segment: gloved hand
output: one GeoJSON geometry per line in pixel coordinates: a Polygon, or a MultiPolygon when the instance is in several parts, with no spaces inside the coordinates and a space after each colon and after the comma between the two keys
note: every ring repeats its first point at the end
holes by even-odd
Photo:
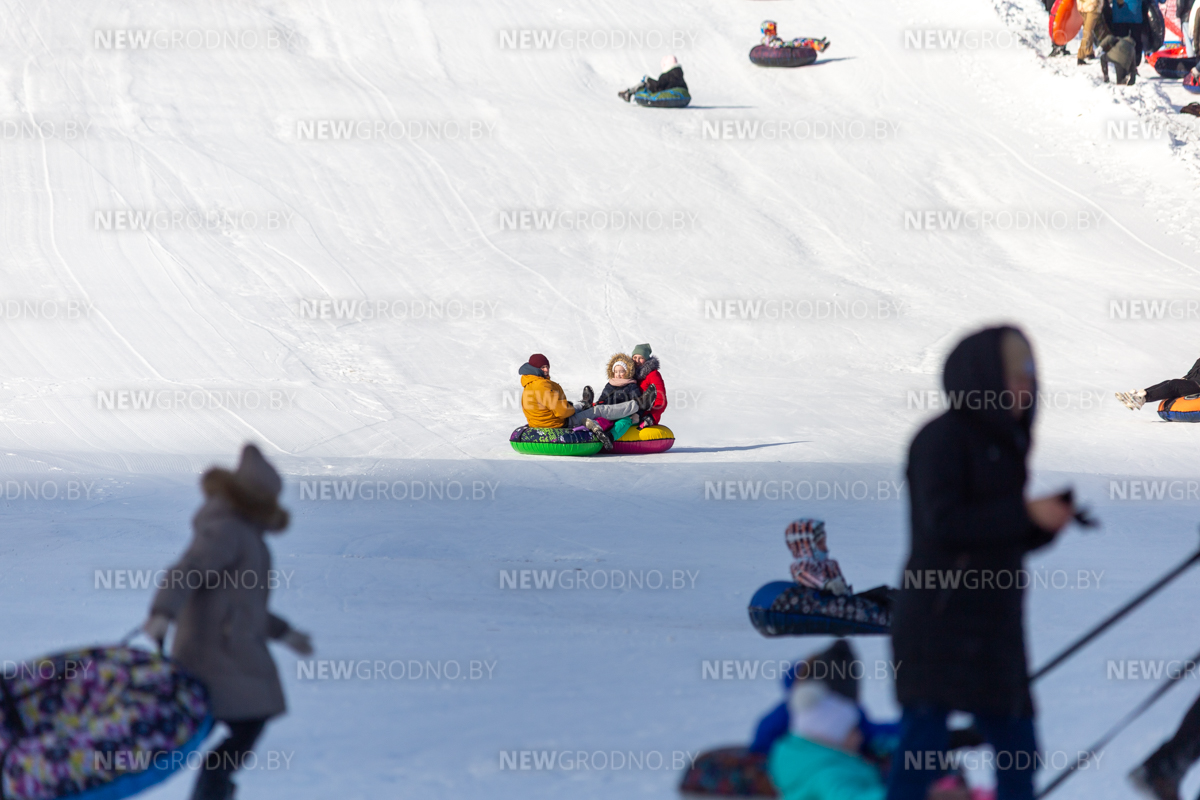
{"type": "Polygon", "coordinates": [[[289,630],[280,640],[291,650],[299,655],[306,656],[311,655],[314,651],[309,634],[294,630],[289,630]]]}
{"type": "Polygon", "coordinates": [[[166,637],[171,621],[167,616],[159,614],[153,614],[144,623],[142,627],[143,632],[161,646],[166,637]]]}

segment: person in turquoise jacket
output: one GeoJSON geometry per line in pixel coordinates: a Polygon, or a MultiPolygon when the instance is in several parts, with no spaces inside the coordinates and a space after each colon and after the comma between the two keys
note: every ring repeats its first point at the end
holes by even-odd
{"type": "Polygon", "coordinates": [[[772,747],[768,762],[768,771],[783,800],[885,800],[886,786],[877,768],[858,754],[863,736],[859,728],[861,713],[856,703],[819,681],[804,681],[795,685],[788,702],[790,732],[778,739],[772,747]]]}

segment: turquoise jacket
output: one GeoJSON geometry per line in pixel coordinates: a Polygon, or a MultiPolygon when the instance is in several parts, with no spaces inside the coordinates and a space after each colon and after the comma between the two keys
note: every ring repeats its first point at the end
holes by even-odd
{"type": "Polygon", "coordinates": [[[876,768],[858,756],[790,734],[778,739],[771,750],[768,763],[769,773],[783,800],[885,800],[886,788],[876,768]]]}

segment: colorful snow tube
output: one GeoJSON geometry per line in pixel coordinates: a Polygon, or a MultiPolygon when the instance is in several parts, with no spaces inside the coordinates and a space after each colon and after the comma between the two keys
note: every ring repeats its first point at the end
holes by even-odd
{"type": "Polygon", "coordinates": [[[1182,85],[1185,90],[1193,94],[1200,93],[1200,81],[1197,81],[1195,74],[1189,71],[1189,73],[1183,77],[1182,85]]]}
{"type": "Polygon", "coordinates": [[[751,600],[748,610],[752,625],[763,635],[769,637],[789,635],[829,635],[836,636],[886,634],[890,632],[891,612],[885,586],[855,595],[835,595],[829,592],[809,588],[790,581],[779,581],[767,584],[758,590],[751,600]]]}
{"type": "Polygon", "coordinates": [[[687,107],[690,103],[691,97],[687,89],[680,87],[676,87],[662,91],[653,93],[643,90],[635,93],[632,98],[639,106],[659,108],[680,108],[687,107]]]}
{"type": "Polygon", "coordinates": [[[0,681],[2,725],[0,729],[0,795],[7,800],[121,800],[161,782],[187,763],[188,757],[197,752],[213,725],[206,688],[163,656],[122,646],[61,652],[7,669],[0,681]]]}
{"type": "Polygon", "coordinates": [[[523,426],[513,431],[510,437],[510,443],[514,450],[521,453],[535,455],[570,456],[587,456],[594,455],[602,449],[602,444],[595,439],[589,430],[578,431],[566,428],[537,428],[523,426]]]}
{"type": "Polygon", "coordinates": [[[1079,33],[1082,27],[1083,19],[1076,6],[1076,0],[1056,0],[1051,9],[1049,20],[1049,33],[1055,45],[1063,46],[1074,39],[1079,33]]]}
{"type": "Polygon", "coordinates": [[[744,745],[716,749],[700,754],[685,773],[679,788],[684,797],[711,797],[778,798],[778,792],[769,777],[766,754],[752,753],[744,745]]]}
{"type": "Polygon", "coordinates": [[[790,68],[810,65],[817,60],[818,54],[815,49],[804,47],[771,47],[764,44],[753,47],[749,54],[750,61],[758,66],[790,68]]]}
{"type": "Polygon", "coordinates": [[[612,453],[631,455],[660,453],[669,450],[675,442],[674,434],[668,427],[658,425],[641,428],[631,427],[620,439],[613,443],[612,453]]]}
{"type": "Polygon", "coordinates": [[[1200,422],[1200,395],[1193,395],[1185,397],[1164,400],[1160,403],[1157,410],[1158,414],[1163,420],[1181,422],[1200,422]]]}

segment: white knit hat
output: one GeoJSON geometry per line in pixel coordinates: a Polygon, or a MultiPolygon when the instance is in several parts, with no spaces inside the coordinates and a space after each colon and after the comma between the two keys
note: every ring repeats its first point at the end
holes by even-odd
{"type": "Polygon", "coordinates": [[[680,65],[674,55],[667,55],[663,57],[660,66],[660,71],[664,73],[680,65]]]}
{"type": "Polygon", "coordinates": [[[838,744],[844,741],[859,724],[860,712],[857,705],[845,697],[828,689],[823,683],[816,681],[801,681],[795,685],[788,701],[791,732],[796,736],[823,743],[838,744]]]}

